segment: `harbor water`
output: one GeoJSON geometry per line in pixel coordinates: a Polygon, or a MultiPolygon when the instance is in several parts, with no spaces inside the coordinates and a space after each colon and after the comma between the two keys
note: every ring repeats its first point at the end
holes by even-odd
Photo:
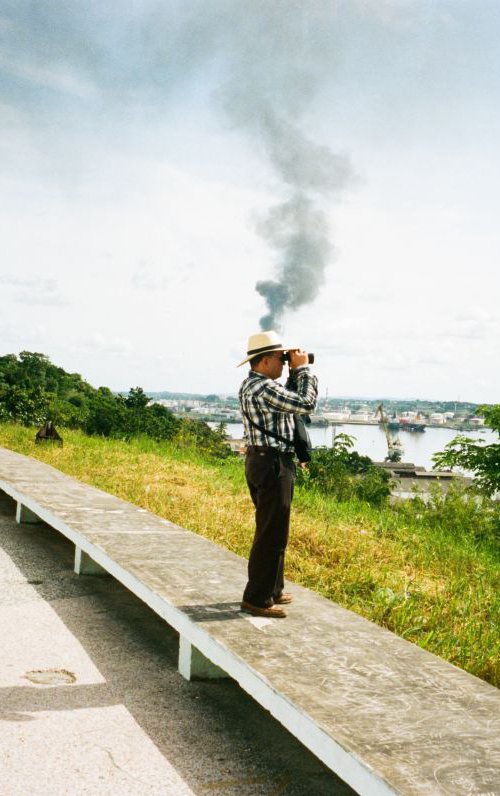
{"type": "MultiPolygon", "coordinates": [[[[429,469],[433,469],[432,455],[437,452],[442,451],[448,443],[460,434],[476,439],[484,439],[486,443],[498,442],[498,436],[488,428],[479,431],[461,432],[449,428],[427,427],[424,433],[403,431],[398,432],[404,450],[402,460],[429,469]]],[[[346,424],[331,426],[309,426],[308,430],[314,447],[321,446],[332,447],[334,434],[346,434],[354,438],[354,447],[360,454],[369,456],[373,461],[383,461],[387,453],[387,444],[385,434],[382,428],[377,425],[346,424]]],[[[243,423],[227,423],[226,428],[227,433],[231,438],[238,439],[243,438],[243,423]]]]}

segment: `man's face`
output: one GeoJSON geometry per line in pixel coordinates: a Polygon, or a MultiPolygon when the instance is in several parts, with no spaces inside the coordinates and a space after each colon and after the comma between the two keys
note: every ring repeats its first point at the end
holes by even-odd
{"type": "Polygon", "coordinates": [[[266,369],[266,375],[273,379],[277,379],[281,377],[284,365],[284,352],[277,352],[265,357],[266,369]]]}

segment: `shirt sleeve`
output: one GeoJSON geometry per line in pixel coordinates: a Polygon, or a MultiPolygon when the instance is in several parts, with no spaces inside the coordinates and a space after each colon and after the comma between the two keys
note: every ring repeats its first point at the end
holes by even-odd
{"type": "Polygon", "coordinates": [[[297,414],[307,414],[313,411],[316,406],[318,391],[317,377],[310,373],[309,369],[305,367],[295,372],[288,380],[285,387],[270,379],[262,393],[262,398],[266,404],[275,410],[297,414]]]}

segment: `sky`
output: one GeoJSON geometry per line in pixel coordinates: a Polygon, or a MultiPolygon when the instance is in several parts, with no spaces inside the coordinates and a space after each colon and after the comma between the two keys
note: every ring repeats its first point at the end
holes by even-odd
{"type": "Polygon", "coordinates": [[[500,400],[500,225],[498,221],[500,190],[500,6],[497,0],[177,0],[45,0],[3,0],[0,11],[0,355],[36,350],[98,387],[233,394],[247,371],[235,367],[246,354],[248,336],[271,325],[278,330],[285,345],[315,352],[321,395],[436,399],[496,403],[500,400]]]}

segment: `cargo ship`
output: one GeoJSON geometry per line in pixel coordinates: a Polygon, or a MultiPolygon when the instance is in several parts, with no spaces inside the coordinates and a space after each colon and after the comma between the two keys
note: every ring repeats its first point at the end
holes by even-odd
{"type": "Polygon", "coordinates": [[[388,419],[387,423],[390,430],[403,430],[411,432],[425,432],[425,423],[420,420],[411,419],[399,416],[401,417],[393,417],[388,419]]]}

